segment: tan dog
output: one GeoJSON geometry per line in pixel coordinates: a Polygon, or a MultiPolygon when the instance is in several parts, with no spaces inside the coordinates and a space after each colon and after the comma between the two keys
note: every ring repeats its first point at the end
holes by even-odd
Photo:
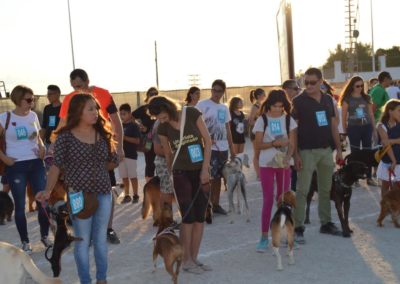
{"type": "Polygon", "coordinates": [[[150,211],[151,208],[153,212],[153,226],[157,226],[159,224],[159,220],[161,211],[160,204],[160,181],[159,177],[155,176],[144,185],[143,192],[144,196],[142,206],[142,219],[146,219],[150,211]]]}
{"type": "Polygon", "coordinates": [[[400,228],[400,223],[399,225],[398,219],[400,212],[400,189],[399,189],[395,187],[386,193],[385,193],[381,201],[381,209],[380,214],[377,220],[377,225],[381,227],[383,227],[383,223],[382,222],[386,216],[390,213],[394,224],[396,228],[400,228]]]}
{"type": "Polygon", "coordinates": [[[170,227],[173,221],[172,207],[169,204],[165,203],[163,207],[161,212],[158,231],[156,236],[154,240],[153,261],[154,265],[154,272],[157,265],[157,256],[159,255],[163,257],[166,270],[172,277],[173,283],[176,284],[179,272],[180,267],[183,260],[183,248],[181,244],[179,239],[172,228],[170,227]],[[176,264],[175,272],[174,269],[174,264],[176,264]]]}
{"type": "Polygon", "coordinates": [[[294,229],[293,210],[296,205],[296,200],[294,192],[288,191],[283,194],[283,201],[280,196],[277,206],[278,208],[273,217],[271,221],[272,243],[274,253],[277,258],[277,270],[283,270],[282,262],[281,257],[279,252],[279,248],[281,235],[281,231],[285,225],[286,227],[288,243],[288,248],[289,264],[291,265],[295,264],[293,252],[294,242],[294,229]]]}
{"type": "Polygon", "coordinates": [[[31,258],[31,257],[24,252],[20,249],[8,243],[4,242],[0,242],[0,271],[1,283],[16,284],[25,283],[26,277],[28,273],[36,283],[43,284],[57,284],[62,283],[60,278],[52,278],[47,276],[40,271],[31,258]]]}

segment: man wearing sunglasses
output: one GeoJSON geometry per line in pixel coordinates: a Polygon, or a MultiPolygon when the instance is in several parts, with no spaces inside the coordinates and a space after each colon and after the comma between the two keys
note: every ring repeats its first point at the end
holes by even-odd
{"type": "Polygon", "coordinates": [[[377,84],[371,89],[370,94],[371,98],[372,98],[375,123],[377,123],[381,116],[382,110],[383,107],[390,98],[386,90],[387,87],[389,87],[392,81],[392,78],[389,72],[385,71],[383,71],[379,73],[378,78],[379,83],[377,84]]]}
{"type": "Polygon", "coordinates": [[[331,214],[330,193],[334,168],[334,163],[332,157],[332,142],[333,140],[336,148],[336,161],[342,160],[342,153],[337,124],[335,117],[335,107],[332,97],[321,92],[320,87],[323,81],[322,76],[322,72],[316,68],[310,68],[305,73],[305,90],[299,95],[293,99],[293,116],[297,121],[298,125],[297,146],[297,150],[295,154],[295,162],[298,173],[298,184],[296,194],[296,199],[297,205],[295,209],[295,237],[297,242],[301,244],[305,244],[304,234],[304,226],[306,198],[310,187],[313,171],[317,171],[318,178],[319,204],[318,208],[320,221],[321,222],[320,233],[335,235],[341,235],[341,233],[331,220],[331,214]]]}

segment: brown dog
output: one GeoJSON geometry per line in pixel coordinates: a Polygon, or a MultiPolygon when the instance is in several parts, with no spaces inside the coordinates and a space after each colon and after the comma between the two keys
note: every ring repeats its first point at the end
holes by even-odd
{"type": "Polygon", "coordinates": [[[386,216],[390,213],[394,224],[396,228],[400,228],[400,223],[399,225],[398,219],[400,212],[400,189],[399,189],[395,187],[386,193],[385,193],[381,201],[381,209],[380,214],[377,220],[377,225],[381,227],[383,227],[383,223],[382,222],[386,216]]]}
{"type": "Polygon", "coordinates": [[[159,226],[157,234],[154,240],[153,260],[154,266],[154,272],[156,268],[156,263],[158,255],[162,256],[164,260],[165,267],[167,271],[172,277],[173,283],[176,284],[179,272],[180,267],[183,260],[183,248],[178,237],[174,232],[173,228],[170,227],[173,221],[172,207],[169,204],[165,203],[161,211],[159,222],[159,226]],[[174,264],[176,264],[175,272],[174,269],[174,264]]]}
{"type": "Polygon", "coordinates": [[[286,227],[288,243],[288,248],[289,264],[291,265],[295,264],[293,253],[294,241],[294,229],[293,210],[296,205],[296,198],[294,192],[288,191],[283,194],[283,201],[280,196],[277,205],[278,208],[273,217],[271,221],[271,225],[272,239],[273,250],[277,258],[277,270],[283,270],[281,258],[279,251],[280,240],[281,236],[281,230],[285,225],[286,227]]]}
{"type": "MultiPolygon", "coordinates": [[[[54,205],[56,202],[62,200],[66,201],[66,192],[64,188],[64,185],[63,180],[58,180],[52,192],[51,193],[50,198],[48,202],[50,206],[54,205]]],[[[36,208],[35,203],[35,196],[31,187],[29,183],[27,186],[27,192],[28,202],[29,212],[33,212],[36,208]]]]}
{"type": "Polygon", "coordinates": [[[159,224],[159,220],[161,211],[160,204],[160,181],[159,177],[155,176],[144,185],[143,192],[144,196],[142,206],[142,219],[146,219],[150,211],[151,208],[153,212],[153,226],[157,226],[159,224]]]}

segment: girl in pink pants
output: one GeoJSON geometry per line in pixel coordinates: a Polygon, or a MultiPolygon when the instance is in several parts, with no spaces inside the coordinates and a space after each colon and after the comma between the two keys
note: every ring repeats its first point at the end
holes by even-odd
{"type": "Polygon", "coordinates": [[[277,188],[276,193],[276,199],[280,198],[281,194],[289,190],[291,173],[289,165],[293,163],[292,157],[295,146],[295,134],[294,130],[298,126],[290,115],[291,105],[286,94],[283,90],[272,90],[267,97],[260,110],[261,115],[257,120],[252,131],[255,135],[255,144],[257,149],[260,150],[259,162],[260,172],[260,178],[263,191],[263,201],[261,229],[261,238],[256,248],[258,252],[265,252],[268,246],[268,235],[274,196],[274,181],[276,181],[277,188]]]}

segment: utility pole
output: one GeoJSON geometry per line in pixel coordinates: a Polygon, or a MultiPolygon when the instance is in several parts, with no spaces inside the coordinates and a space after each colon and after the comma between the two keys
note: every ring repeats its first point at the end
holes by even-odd
{"type": "Polygon", "coordinates": [[[199,85],[200,80],[199,75],[200,74],[190,74],[188,75],[189,77],[189,87],[194,86],[198,87],[199,85]]]}
{"type": "Polygon", "coordinates": [[[159,88],[159,82],[158,67],[158,63],[157,48],[157,43],[156,41],[154,42],[155,46],[155,60],[156,76],[156,84],[158,90],[159,88]]]}
{"type": "Polygon", "coordinates": [[[370,18],[371,24],[371,39],[372,57],[372,71],[375,72],[375,63],[374,46],[374,36],[373,19],[373,7],[372,0],[370,0],[370,9],[371,14],[370,18]]]}
{"type": "Polygon", "coordinates": [[[69,22],[70,38],[71,46],[72,60],[73,70],[75,70],[75,66],[74,51],[73,41],[72,30],[71,19],[70,6],[70,2],[71,1],[67,0],[68,8],[69,22]]]}

